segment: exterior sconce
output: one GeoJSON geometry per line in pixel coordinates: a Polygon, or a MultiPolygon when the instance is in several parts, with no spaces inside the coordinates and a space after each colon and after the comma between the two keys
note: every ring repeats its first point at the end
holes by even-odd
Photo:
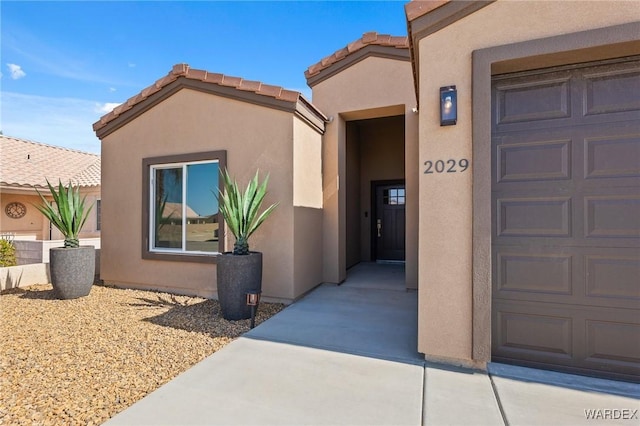
{"type": "Polygon", "coordinates": [[[260,300],[260,294],[261,293],[258,292],[254,293],[247,293],[246,296],[246,304],[251,307],[251,323],[250,327],[252,330],[255,326],[255,318],[256,310],[260,300]]]}
{"type": "Polygon", "coordinates": [[[451,86],[440,87],[440,126],[456,125],[457,121],[457,94],[456,85],[451,86]]]}

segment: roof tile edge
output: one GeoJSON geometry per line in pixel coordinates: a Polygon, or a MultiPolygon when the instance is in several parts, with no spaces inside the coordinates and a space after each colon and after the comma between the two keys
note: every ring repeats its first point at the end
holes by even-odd
{"type": "MultiPolygon", "coordinates": [[[[166,86],[174,82],[179,78],[184,78],[201,81],[209,84],[213,84],[224,87],[230,87],[237,90],[248,92],[286,102],[295,103],[303,96],[300,92],[286,89],[280,86],[266,84],[259,81],[245,80],[240,77],[230,76],[222,74],[209,72],[205,70],[195,69],[191,68],[188,64],[182,63],[175,64],[167,75],[155,81],[155,83],[147,87],[137,94],[133,96],[110,112],[102,116],[97,122],[93,124],[93,130],[98,131],[122,114],[144,100],[160,91],[166,86]]],[[[304,100],[308,103],[322,116],[322,112],[315,107],[310,101],[304,100]]]]}
{"type": "Polygon", "coordinates": [[[366,32],[361,38],[350,43],[343,48],[339,49],[332,54],[323,58],[318,62],[308,67],[304,74],[307,79],[318,74],[335,63],[344,59],[348,56],[368,46],[373,45],[389,47],[400,49],[409,49],[409,41],[407,36],[394,36],[387,34],[380,34],[376,32],[366,32]]]}
{"type": "Polygon", "coordinates": [[[412,21],[432,11],[433,10],[450,2],[452,0],[413,0],[405,5],[405,11],[406,17],[408,21],[412,21]]]}

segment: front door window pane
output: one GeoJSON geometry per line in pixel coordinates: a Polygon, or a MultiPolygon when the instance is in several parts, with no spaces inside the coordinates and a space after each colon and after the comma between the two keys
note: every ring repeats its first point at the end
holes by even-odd
{"type": "Polygon", "coordinates": [[[383,205],[404,205],[406,197],[405,196],[405,188],[395,188],[391,189],[383,189],[383,205]]]}

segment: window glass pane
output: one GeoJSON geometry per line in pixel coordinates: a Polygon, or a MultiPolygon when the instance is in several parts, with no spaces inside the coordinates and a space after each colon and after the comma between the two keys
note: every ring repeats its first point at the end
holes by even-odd
{"type": "Polygon", "coordinates": [[[400,205],[404,205],[405,203],[405,197],[399,197],[398,200],[398,204],[400,205]]]}
{"type": "Polygon", "coordinates": [[[182,167],[177,168],[164,168],[155,170],[155,234],[154,248],[182,248],[182,167]]]}
{"type": "Polygon", "coordinates": [[[390,192],[390,196],[392,197],[396,197],[398,195],[398,191],[395,189],[391,189],[390,192]]]}
{"type": "Polygon", "coordinates": [[[218,186],[219,167],[217,163],[192,164],[187,165],[186,224],[186,251],[219,252],[218,235],[218,225],[219,221],[217,200],[214,194],[217,194],[218,186]]]}
{"type": "Polygon", "coordinates": [[[95,209],[96,207],[96,230],[100,231],[101,229],[101,200],[96,200],[95,209]]]}
{"type": "Polygon", "coordinates": [[[406,196],[405,195],[405,190],[403,189],[399,189],[398,191],[398,195],[402,197],[406,196]]]}

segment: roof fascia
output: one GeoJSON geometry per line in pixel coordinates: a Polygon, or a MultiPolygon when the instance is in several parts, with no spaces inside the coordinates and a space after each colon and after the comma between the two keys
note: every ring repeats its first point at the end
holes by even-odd
{"type": "Polygon", "coordinates": [[[312,87],[352,66],[356,63],[361,61],[369,57],[376,57],[406,61],[410,61],[410,54],[408,49],[404,48],[399,48],[391,46],[384,46],[372,44],[362,48],[340,60],[307,79],[308,86],[312,87]]]}
{"type": "Polygon", "coordinates": [[[325,133],[325,126],[328,121],[327,117],[302,96],[300,96],[295,109],[295,115],[300,118],[308,124],[314,129],[322,135],[325,133]]]}
{"type": "MultiPolygon", "coordinates": [[[[0,191],[4,194],[14,194],[33,195],[37,195],[37,191],[44,190],[42,194],[46,197],[48,196],[48,188],[44,185],[23,184],[15,183],[0,182],[0,191]]],[[[100,188],[101,185],[78,185],[79,188],[84,189],[96,188],[100,188]]]]}
{"type": "Polygon", "coordinates": [[[297,103],[277,99],[228,86],[224,86],[183,77],[180,77],[144,100],[136,104],[131,108],[112,120],[103,127],[96,131],[96,135],[101,140],[113,132],[136,118],[179,91],[185,88],[257,105],[279,110],[293,113],[296,109],[297,103]]]}
{"type": "Polygon", "coordinates": [[[434,8],[423,14],[419,14],[413,19],[408,15],[412,14],[405,8],[407,15],[407,23],[409,38],[410,51],[414,77],[414,83],[417,101],[419,103],[419,62],[417,59],[417,50],[420,40],[446,27],[471,14],[496,1],[497,0],[455,1],[444,2],[438,1],[434,2],[434,8]]]}

